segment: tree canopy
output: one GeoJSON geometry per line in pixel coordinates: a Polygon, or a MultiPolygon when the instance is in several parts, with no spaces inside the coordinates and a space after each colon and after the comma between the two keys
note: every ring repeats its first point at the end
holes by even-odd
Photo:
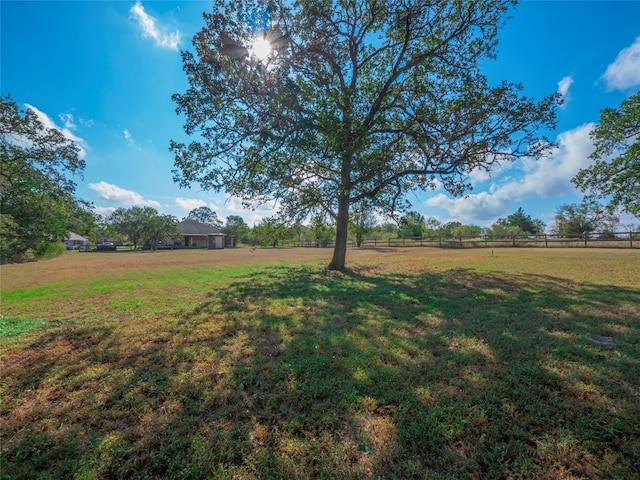
{"type": "Polygon", "coordinates": [[[323,216],[318,214],[313,217],[308,228],[312,235],[313,241],[316,247],[327,247],[330,243],[335,235],[335,230],[332,225],[328,224],[323,216]]]}
{"type": "Polygon", "coordinates": [[[223,223],[217,215],[217,213],[210,208],[206,206],[202,206],[191,210],[186,218],[191,219],[218,229],[222,229],[223,223]]]}
{"type": "Polygon", "coordinates": [[[270,218],[266,218],[252,228],[249,235],[250,240],[255,244],[263,246],[270,246],[277,247],[280,241],[287,239],[292,235],[289,227],[276,218],[272,217],[270,218]]]}
{"type": "Polygon", "coordinates": [[[612,210],[618,207],[631,214],[640,217],[640,91],[623,101],[618,109],[606,108],[601,113],[599,124],[592,130],[591,135],[595,145],[595,150],[590,156],[594,161],[593,165],[585,169],[580,170],[572,182],[584,192],[589,192],[589,198],[595,199],[602,198],[609,198],[609,204],[612,210]]]}
{"type": "Polygon", "coordinates": [[[414,211],[410,211],[401,217],[398,223],[398,233],[400,237],[422,236],[426,229],[424,216],[418,212],[414,211]]]}
{"type": "Polygon", "coordinates": [[[455,237],[459,236],[476,237],[480,236],[483,232],[483,228],[477,225],[463,225],[451,228],[451,235],[455,237]]]}
{"type": "Polygon", "coordinates": [[[542,220],[534,219],[529,215],[520,207],[517,211],[505,218],[498,219],[491,227],[491,232],[494,234],[530,234],[534,235],[544,233],[545,224],[542,220]]]}
{"type": "Polygon", "coordinates": [[[409,209],[404,194],[411,190],[441,187],[458,196],[469,190],[468,174],[477,169],[490,169],[494,164],[528,156],[536,158],[548,150],[549,142],[537,132],[555,125],[555,95],[537,102],[521,95],[522,86],[506,82],[490,85],[479,64],[496,56],[497,32],[502,25],[502,17],[514,1],[347,0],[343,1],[305,0],[297,1],[214,0],[212,11],[204,14],[205,27],[193,37],[194,52],[182,51],[183,67],[190,85],[186,93],[173,95],[178,114],[185,115],[185,132],[195,138],[190,143],[170,142],[175,156],[174,180],[185,187],[197,182],[203,189],[225,190],[249,203],[275,199],[288,218],[303,219],[316,212],[333,218],[336,227],[335,248],[329,269],[344,269],[350,207],[368,198],[379,211],[394,212],[409,209]],[[271,50],[257,55],[251,46],[257,40],[270,42],[271,50]]]}
{"type": "Polygon", "coordinates": [[[350,212],[349,223],[351,231],[355,237],[357,246],[361,248],[365,236],[371,233],[376,225],[377,221],[370,201],[364,200],[353,207],[350,212]]]}
{"type": "Polygon", "coordinates": [[[583,235],[598,231],[601,232],[615,232],[619,224],[619,217],[609,212],[603,205],[591,200],[586,200],[579,204],[564,204],[559,207],[554,218],[554,223],[551,229],[553,233],[561,235],[583,235]]]}
{"type": "Polygon", "coordinates": [[[146,206],[145,207],[136,206],[129,208],[119,208],[110,215],[107,221],[113,232],[126,238],[133,244],[134,249],[141,245],[149,249],[154,250],[157,248],[158,242],[168,241],[180,236],[177,226],[177,219],[170,215],[159,214],[154,208],[146,206]]]}
{"type": "Polygon", "coordinates": [[[79,154],[79,147],[55,128],[48,128],[39,120],[35,111],[29,109],[23,110],[9,96],[0,98],[0,261],[19,261],[39,258],[55,245],[61,245],[61,241],[72,231],[82,235],[93,229],[93,216],[86,203],[75,197],[74,175],[81,175],[85,167],[85,161],[79,154]]]}
{"type": "Polygon", "coordinates": [[[242,217],[237,215],[227,215],[225,226],[222,228],[222,232],[228,235],[234,236],[238,242],[245,240],[248,236],[250,229],[242,217]]]}

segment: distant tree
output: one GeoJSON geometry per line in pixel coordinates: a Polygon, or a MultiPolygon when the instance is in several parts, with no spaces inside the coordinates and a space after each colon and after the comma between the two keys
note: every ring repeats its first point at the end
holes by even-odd
{"type": "Polygon", "coordinates": [[[381,223],[374,226],[370,235],[371,237],[379,240],[391,238],[396,238],[398,235],[398,227],[396,223],[387,221],[381,223]]]}
{"type": "Polygon", "coordinates": [[[175,240],[181,237],[181,234],[177,227],[178,220],[175,216],[157,213],[155,215],[151,214],[145,218],[140,238],[145,248],[155,251],[161,242],[171,242],[171,246],[175,240]]]}
{"type": "Polygon", "coordinates": [[[454,235],[453,233],[454,229],[459,228],[457,227],[462,227],[462,223],[458,221],[450,221],[443,224],[442,225],[440,229],[440,235],[448,237],[454,235]]]}
{"type": "Polygon", "coordinates": [[[529,215],[525,213],[521,207],[517,211],[505,218],[498,219],[491,227],[495,234],[499,234],[499,232],[508,232],[511,234],[529,234],[534,235],[544,233],[545,224],[542,220],[534,219],[529,215]]]}
{"type": "Polygon", "coordinates": [[[254,226],[250,231],[249,238],[252,243],[264,246],[272,246],[276,248],[282,240],[288,239],[291,235],[291,232],[288,226],[282,221],[276,218],[272,217],[263,219],[259,224],[254,226]]]}
{"type": "Polygon", "coordinates": [[[640,91],[623,101],[618,109],[605,108],[601,113],[599,124],[592,130],[591,135],[596,149],[589,157],[595,161],[590,167],[580,170],[573,180],[574,184],[584,192],[588,192],[587,199],[609,199],[610,212],[618,208],[640,218],[640,91]]]}
{"type": "Polygon", "coordinates": [[[189,219],[194,220],[218,229],[222,229],[223,223],[218,217],[215,211],[210,208],[206,206],[202,206],[191,210],[186,218],[189,219]]]}
{"type": "Polygon", "coordinates": [[[297,238],[301,245],[305,241],[307,236],[308,228],[300,222],[296,222],[296,223],[289,227],[290,234],[290,238],[297,238]]]}
{"type": "Polygon", "coordinates": [[[398,235],[401,237],[422,236],[425,230],[425,220],[423,215],[415,211],[410,211],[401,217],[398,223],[398,235]]]}
{"type": "Polygon", "coordinates": [[[86,237],[89,239],[94,238],[97,224],[100,218],[100,216],[94,211],[92,206],[82,200],[75,204],[78,208],[73,209],[73,217],[68,223],[69,231],[86,237]]]}
{"type": "Polygon", "coordinates": [[[342,270],[345,266],[350,208],[367,198],[387,212],[399,211],[407,192],[441,186],[457,196],[469,189],[468,172],[524,157],[538,158],[548,150],[549,142],[536,132],[555,126],[555,95],[537,102],[522,95],[522,86],[506,82],[491,84],[480,68],[497,53],[497,36],[505,15],[515,2],[510,0],[478,1],[388,0],[338,1],[301,0],[297,1],[213,0],[212,12],[204,15],[205,27],[193,37],[194,52],[182,52],[183,67],[190,85],[185,93],[173,95],[178,114],[186,116],[185,133],[197,136],[190,144],[171,142],[175,158],[174,178],[181,185],[200,184],[203,189],[225,190],[248,201],[276,199],[289,217],[296,219],[315,213],[331,216],[336,225],[335,246],[329,269],[342,270]],[[250,45],[257,36],[271,42],[271,55],[255,56],[250,45]],[[262,26],[247,25],[249,15],[262,26]]]}
{"type": "Polygon", "coordinates": [[[309,225],[305,225],[300,223],[296,223],[291,229],[292,234],[292,238],[296,238],[301,245],[313,243],[314,239],[313,238],[313,233],[309,225]]]}
{"type": "Polygon", "coordinates": [[[117,235],[125,238],[132,243],[134,250],[143,245],[149,248],[155,250],[158,241],[163,241],[168,240],[180,235],[177,226],[177,219],[172,216],[159,214],[157,210],[151,207],[134,206],[130,208],[119,208],[110,215],[107,220],[109,231],[117,235]]]}
{"type": "Polygon", "coordinates": [[[382,233],[387,234],[391,234],[395,235],[398,231],[398,227],[395,223],[391,222],[385,222],[381,224],[380,224],[378,228],[382,233]]]}
{"type": "Polygon", "coordinates": [[[74,175],[81,175],[85,167],[85,162],[79,155],[80,149],[73,141],[66,138],[58,129],[45,127],[31,108],[24,111],[7,95],[0,98],[0,262],[13,262],[36,259],[46,254],[64,251],[60,243],[72,231],[81,235],[86,234],[92,229],[93,216],[87,203],[75,197],[75,184],[70,177],[74,175]]]}
{"type": "Polygon", "coordinates": [[[372,205],[369,201],[364,200],[352,208],[349,221],[351,230],[356,239],[356,243],[357,247],[361,247],[364,238],[372,232],[377,222],[372,205]]]}
{"type": "Polygon", "coordinates": [[[619,218],[617,215],[610,213],[607,207],[594,201],[585,200],[580,204],[565,204],[559,207],[554,218],[554,224],[552,227],[552,233],[562,235],[582,235],[597,231],[604,232],[614,232],[619,224],[619,218]]]}
{"type": "Polygon", "coordinates": [[[496,222],[489,227],[486,231],[487,235],[498,236],[525,235],[525,232],[518,226],[511,226],[506,223],[500,223],[496,222]]]}
{"type": "Polygon", "coordinates": [[[428,217],[425,222],[425,235],[438,235],[441,233],[442,223],[441,221],[434,217],[428,217]]]}
{"type": "Polygon", "coordinates": [[[477,237],[481,235],[483,230],[482,227],[475,225],[460,225],[462,226],[455,227],[451,229],[451,236],[458,236],[477,237]]]}
{"type": "Polygon", "coordinates": [[[250,229],[241,216],[235,215],[229,215],[226,220],[225,226],[222,228],[222,232],[228,235],[234,236],[237,242],[245,241],[248,237],[250,229]]]}
{"type": "Polygon", "coordinates": [[[142,207],[137,206],[129,208],[120,207],[110,214],[107,220],[109,227],[109,232],[120,238],[125,239],[131,243],[135,249],[141,244],[142,234],[142,225],[144,221],[144,216],[148,214],[143,209],[156,210],[149,207],[142,207]]]}
{"type": "Polygon", "coordinates": [[[313,237],[313,240],[316,247],[327,247],[332,240],[335,233],[334,227],[327,223],[325,218],[321,215],[316,215],[310,220],[309,229],[313,237]]]}
{"type": "Polygon", "coordinates": [[[91,236],[95,241],[95,243],[103,243],[109,238],[116,236],[116,232],[113,231],[109,216],[97,215],[95,217],[95,223],[94,230],[91,236]]]}
{"type": "Polygon", "coordinates": [[[415,211],[410,211],[401,217],[398,223],[398,235],[402,237],[420,236],[424,233],[425,227],[425,220],[423,215],[415,211]]]}

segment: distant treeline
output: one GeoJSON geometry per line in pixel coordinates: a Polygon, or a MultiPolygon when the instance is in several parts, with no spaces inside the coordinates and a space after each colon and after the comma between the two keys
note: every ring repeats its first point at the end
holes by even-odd
{"type": "MultiPolygon", "coordinates": [[[[480,248],[503,247],[571,247],[636,248],[640,248],[640,232],[593,232],[582,235],[559,235],[549,234],[527,235],[438,236],[431,236],[387,238],[374,237],[363,239],[360,248],[393,247],[427,247],[450,248],[480,248]]],[[[333,248],[333,242],[321,242],[288,240],[280,242],[279,247],[304,247],[333,248]]],[[[357,247],[357,242],[350,242],[350,247],[357,247]]]]}

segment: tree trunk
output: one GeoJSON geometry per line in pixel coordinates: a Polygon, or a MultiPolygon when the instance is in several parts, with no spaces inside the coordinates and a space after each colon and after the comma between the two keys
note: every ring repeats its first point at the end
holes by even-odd
{"type": "Polygon", "coordinates": [[[338,205],[338,209],[336,223],[336,236],[333,257],[327,268],[329,270],[336,270],[340,271],[344,270],[347,246],[348,232],[349,206],[349,199],[348,195],[341,195],[338,205]]]}

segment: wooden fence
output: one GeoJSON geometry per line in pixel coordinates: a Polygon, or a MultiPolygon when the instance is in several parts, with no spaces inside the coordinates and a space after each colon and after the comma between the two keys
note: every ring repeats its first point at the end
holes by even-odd
{"type": "MultiPolygon", "coordinates": [[[[534,235],[508,235],[496,236],[492,235],[476,236],[438,236],[391,238],[387,239],[369,238],[363,241],[361,247],[366,248],[391,247],[427,247],[450,248],[481,248],[514,247],[537,247],[606,248],[640,248],[640,232],[608,232],[604,233],[591,233],[583,235],[554,235],[550,234],[534,235]]],[[[290,241],[280,243],[280,246],[299,247],[333,248],[335,242],[290,241]]],[[[349,247],[357,247],[356,242],[349,242],[349,247]]]]}

